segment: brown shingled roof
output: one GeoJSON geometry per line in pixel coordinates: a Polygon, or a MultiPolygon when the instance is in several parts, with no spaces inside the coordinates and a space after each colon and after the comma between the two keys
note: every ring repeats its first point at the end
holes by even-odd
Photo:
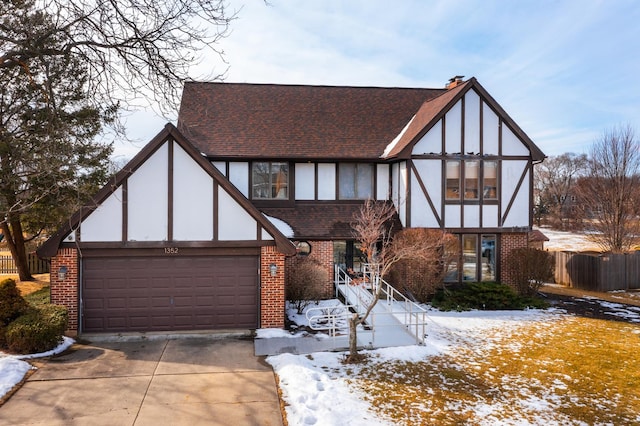
{"type": "Polygon", "coordinates": [[[549,238],[539,230],[533,230],[528,233],[528,237],[530,242],[542,242],[549,241],[549,238]]]}
{"type": "Polygon", "coordinates": [[[445,93],[446,89],[352,87],[187,82],[184,88],[178,123],[179,130],[196,144],[200,151],[211,157],[238,157],[308,159],[378,159],[386,147],[402,130],[425,101],[445,93]]]}
{"type": "Polygon", "coordinates": [[[423,134],[448,110],[447,106],[454,103],[461,95],[470,83],[467,81],[456,86],[433,99],[427,100],[423,103],[415,115],[409,126],[402,136],[392,149],[387,153],[386,157],[390,158],[398,156],[405,148],[414,142],[419,134],[423,134]]]}
{"type": "MultiPolygon", "coordinates": [[[[326,203],[319,204],[315,203],[306,204],[300,203],[294,208],[263,208],[259,209],[266,215],[280,219],[287,223],[294,231],[293,239],[314,239],[318,240],[337,239],[354,239],[351,223],[354,221],[354,216],[359,210],[362,204],[326,203]]],[[[402,225],[396,213],[389,224],[395,231],[402,230],[402,225]]]]}

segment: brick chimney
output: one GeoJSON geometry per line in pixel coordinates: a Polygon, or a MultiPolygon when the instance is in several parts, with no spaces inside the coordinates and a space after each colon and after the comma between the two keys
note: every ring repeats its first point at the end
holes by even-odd
{"type": "Polygon", "coordinates": [[[449,81],[444,88],[448,89],[452,89],[456,87],[464,82],[463,79],[464,76],[458,75],[449,79],[449,81]]]}

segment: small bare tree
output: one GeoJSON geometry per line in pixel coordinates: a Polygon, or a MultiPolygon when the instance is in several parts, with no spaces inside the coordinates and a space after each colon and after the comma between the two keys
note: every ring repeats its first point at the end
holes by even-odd
{"type": "MultiPolygon", "coordinates": [[[[374,272],[372,278],[375,282],[381,277],[385,276],[396,263],[405,259],[420,259],[428,263],[435,263],[441,261],[450,236],[442,230],[441,237],[428,240],[423,239],[409,238],[399,233],[394,235],[393,223],[396,212],[394,205],[389,202],[376,202],[368,199],[354,216],[352,224],[353,233],[374,272]]],[[[365,322],[379,299],[382,289],[382,285],[373,285],[374,293],[370,303],[362,315],[356,312],[351,317],[349,321],[350,332],[349,337],[349,351],[348,362],[358,362],[361,358],[357,349],[357,327],[365,322]]]]}
{"type": "Polygon", "coordinates": [[[555,265],[554,257],[547,252],[542,250],[529,247],[524,247],[515,249],[509,252],[506,262],[510,265],[513,270],[513,278],[516,289],[520,295],[529,296],[535,295],[543,284],[553,280],[555,265]]]}
{"type": "Polygon", "coordinates": [[[593,232],[588,236],[604,250],[618,253],[630,250],[637,241],[640,234],[640,178],[640,147],[631,127],[627,125],[614,128],[603,133],[602,137],[591,146],[589,174],[580,182],[580,198],[592,217],[591,226],[593,232]]]}
{"type": "Polygon", "coordinates": [[[437,288],[444,286],[444,278],[449,270],[449,266],[458,260],[459,252],[459,240],[451,234],[444,234],[440,229],[416,228],[401,230],[394,237],[394,247],[405,246],[415,247],[417,243],[425,252],[426,258],[431,260],[424,260],[425,256],[406,258],[399,261],[392,267],[389,276],[390,282],[400,285],[401,291],[421,303],[426,303],[435,293],[437,288]]]}

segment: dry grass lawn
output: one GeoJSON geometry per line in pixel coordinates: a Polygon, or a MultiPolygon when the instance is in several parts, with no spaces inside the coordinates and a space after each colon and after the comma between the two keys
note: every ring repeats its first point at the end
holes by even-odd
{"type": "Polygon", "coordinates": [[[22,296],[25,296],[32,293],[37,291],[49,285],[50,274],[46,273],[46,274],[33,274],[34,281],[19,281],[19,278],[17,274],[0,274],[0,281],[10,278],[15,280],[20,291],[22,296]]]}
{"type": "Polygon", "coordinates": [[[560,320],[538,322],[504,330],[496,330],[486,338],[463,345],[452,355],[431,358],[426,362],[371,363],[364,365],[362,371],[351,379],[351,383],[362,390],[373,407],[384,416],[392,418],[394,423],[406,425],[511,424],[640,424],[640,326],[626,323],[567,316],[560,320]]]}

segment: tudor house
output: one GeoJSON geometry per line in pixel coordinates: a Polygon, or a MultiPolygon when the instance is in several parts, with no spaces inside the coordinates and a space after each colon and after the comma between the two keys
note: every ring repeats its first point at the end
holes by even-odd
{"type": "Polygon", "coordinates": [[[87,332],[192,330],[197,329],[279,327],[284,325],[284,277],[288,258],[296,254],[311,256],[323,264],[332,278],[334,265],[358,268],[358,251],[350,227],[353,215],[367,198],[396,205],[398,227],[443,229],[459,237],[461,257],[448,274],[447,281],[510,281],[509,267],[504,260],[511,249],[527,246],[532,223],[533,165],[543,160],[545,155],[474,78],[464,81],[457,76],[443,89],[386,88],[186,82],[177,127],[168,124],[94,199],[92,205],[78,212],[37,252],[52,259],[52,301],[70,307],[72,331],[87,332]]]}

